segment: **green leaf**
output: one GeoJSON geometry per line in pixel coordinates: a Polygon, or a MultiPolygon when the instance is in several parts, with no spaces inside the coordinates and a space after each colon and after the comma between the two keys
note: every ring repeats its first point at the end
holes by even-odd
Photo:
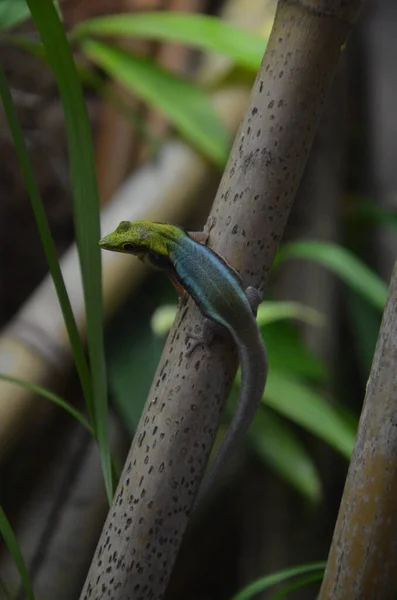
{"type": "Polygon", "coordinates": [[[228,156],[229,140],[229,135],[225,127],[217,115],[208,98],[201,89],[186,81],[158,67],[152,62],[115,47],[94,41],[87,41],[82,45],[82,49],[87,56],[128,89],[157,109],[163,112],[175,126],[179,133],[220,166],[224,165],[228,156]]]}
{"type": "Polygon", "coordinates": [[[175,291],[166,279],[161,277],[153,277],[147,281],[137,297],[130,299],[122,308],[113,320],[106,333],[106,354],[108,358],[109,380],[115,405],[120,412],[123,422],[132,434],[138,423],[153,380],[164,343],[164,338],[154,334],[149,322],[155,308],[158,303],[168,304],[175,295],[175,291]]]}
{"type": "Polygon", "coordinates": [[[286,372],[270,369],[265,391],[264,404],[303,427],[329,444],[342,454],[346,459],[350,460],[355,440],[356,431],[351,425],[350,420],[346,420],[323,398],[306,385],[286,372]]]}
{"type": "Polygon", "coordinates": [[[2,69],[0,67],[0,94],[20,165],[25,184],[28,191],[37,226],[62,312],[73,354],[76,367],[90,414],[93,415],[91,383],[89,371],[82,344],[58,260],[55,246],[38,186],[34,174],[22,132],[7,82],[2,69]]]}
{"type": "Polygon", "coordinates": [[[46,57],[44,49],[41,43],[26,36],[13,34],[9,34],[7,38],[7,43],[11,44],[45,61],[46,61],[46,57]]]}
{"type": "Polygon", "coordinates": [[[32,383],[20,379],[15,377],[3,374],[0,374],[0,379],[18,385],[27,389],[32,392],[45,398],[64,409],[68,413],[78,421],[93,435],[93,429],[88,421],[81,412],[76,409],[70,404],[57,395],[47,389],[32,383]]]}
{"type": "Polygon", "coordinates": [[[107,79],[81,62],[77,64],[79,76],[84,86],[89,87],[102,97],[117,110],[119,114],[129,121],[134,128],[135,133],[145,142],[152,157],[160,150],[162,143],[161,138],[152,131],[151,126],[142,118],[142,114],[137,107],[135,110],[126,100],[120,90],[109,84],[107,79]]]}
{"type": "Polygon", "coordinates": [[[28,571],[27,569],[21,552],[16,538],[11,526],[1,506],[0,507],[0,532],[11,556],[20,575],[23,586],[28,600],[35,600],[35,598],[28,571]]]}
{"type": "MultiPolygon", "coordinates": [[[[10,29],[19,25],[30,18],[30,11],[26,0],[0,0],[0,30],[10,29]]],[[[53,0],[59,15],[61,16],[61,13],[58,1],[53,0]]]]}
{"type": "Polygon", "coordinates": [[[314,503],[318,503],[322,496],[321,482],[316,468],[311,457],[297,437],[269,410],[259,410],[256,415],[254,420],[249,429],[249,441],[264,462],[307,499],[314,503]]]}
{"type": "Polygon", "coordinates": [[[258,308],[257,320],[260,327],[279,320],[292,319],[297,319],[312,325],[318,326],[325,324],[325,319],[323,315],[314,309],[297,302],[265,301],[258,308]]]}
{"type": "Polygon", "coordinates": [[[301,377],[317,383],[322,383],[326,377],[326,369],[321,359],[308,349],[303,342],[300,334],[294,326],[286,322],[278,322],[266,325],[262,330],[262,334],[268,350],[269,358],[270,370],[276,369],[284,371],[301,377]]]}
{"type": "Polygon", "coordinates": [[[397,229],[397,211],[394,209],[379,205],[372,202],[362,200],[354,203],[351,210],[353,218],[371,222],[375,224],[388,226],[394,229],[397,229]]]}
{"type": "Polygon", "coordinates": [[[364,379],[368,378],[372,363],[381,321],[381,316],[378,310],[366,302],[363,298],[351,290],[346,299],[347,310],[352,330],[352,341],[360,363],[361,373],[364,379]]]}
{"type": "Polygon", "coordinates": [[[108,353],[109,367],[109,378],[116,405],[122,416],[123,422],[130,432],[133,433],[139,421],[147,396],[149,392],[164,343],[161,338],[154,336],[147,323],[130,322],[124,323],[123,332],[117,327],[119,335],[116,335],[116,328],[112,333],[113,341],[109,347],[108,353]]]}
{"type": "Polygon", "coordinates": [[[289,568],[263,577],[253,582],[246,587],[231,598],[230,600],[249,600],[259,593],[270,588],[271,587],[292,577],[312,572],[313,571],[324,571],[326,564],[325,562],[318,562],[290,568],[289,568]]]}
{"type": "Polygon", "coordinates": [[[163,336],[168,332],[171,327],[176,315],[177,311],[177,304],[167,304],[158,307],[154,312],[151,318],[151,328],[154,334],[158,336],[163,336]]]}
{"type": "Polygon", "coordinates": [[[170,41],[179,42],[205,50],[211,50],[230,57],[240,66],[255,70],[259,68],[266,46],[266,40],[261,36],[251,31],[247,31],[211,16],[168,11],[164,12],[155,12],[148,12],[120,14],[97,18],[83,22],[77,25],[72,33],[72,37],[83,36],[115,36],[147,38],[163,41],[170,41]]]}
{"type": "Polygon", "coordinates": [[[30,18],[30,12],[25,0],[0,0],[0,29],[9,29],[21,23],[26,20],[30,18]]]}
{"type": "Polygon", "coordinates": [[[104,357],[101,258],[98,243],[100,235],[99,204],[92,141],[86,106],[72,54],[56,10],[50,0],[27,0],[34,21],[38,30],[58,86],[64,111],[70,164],[75,232],[82,274],[86,314],[88,352],[92,378],[92,386],[95,417],[95,432],[99,447],[107,495],[110,503],[113,495],[111,464],[108,431],[106,370],[104,357]]]}
{"type": "Polygon", "coordinates": [[[323,570],[321,572],[309,575],[304,576],[299,578],[292,583],[284,587],[278,592],[272,595],[268,600],[281,600],[285,599],[288,594],[293,591],[301,588],[309,583],[312,583],[316,581],[322,580],[323,576],[323,570]]]}
{"type": "Polygon", "coordinates": [[[276,263],[277,265],[284,260],[292,258],[300,258],[312,260],[324,266],[329,269],[341,278],[346,284],[359,293],[380,310],[383,310],[386,301],[387,293],[387,285],[370,269],[361,261],[346,249],[331,243],[316,241],[308,241],[304,242],[295,242],[286,245],[281,248],[277,256],[276,263]]]}

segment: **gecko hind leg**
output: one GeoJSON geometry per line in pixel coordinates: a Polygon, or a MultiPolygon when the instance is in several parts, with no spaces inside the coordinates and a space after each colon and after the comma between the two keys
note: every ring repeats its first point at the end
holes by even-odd
{"type": "Polygon", "coordinates": [[[203,347],[208,359],[211,355],[210,346],[213,340],[216,335],[224,336],[227,331],[222,325],[206,317],[204,320],[201,332],[197,332],[190,331],[186,334],[185,339],[186,343],[191,342],[191,347],[186,350],[185,356],[189,357],[199,345],[203,347]]]}
{"type": "MultiPolygon", "coordinates": [[[[214,337],[217,336],[226,337],[228,333],[226,328],[219,323],[207,317],[204,320],[201,332],[197,332],[190,331],[186,334],[185,339],[186,343],[192,342],[191,347],[186,350],[185,354],[188,358],[198,346],[203,346],[208,359],[211,356],[210,347],[214,337]]],[[[259,291],[253,286],[249,286],[245,292],[253,314],[256,318],[258,307],[262,300],[262,297],[259,291]]]]}
{"type": "Polygon", "coordinates": [[[247,297],[249,303],[254,316],[256,317],[258,308],[262,301],[262,296],[258,289],[252,286],[250,286],[246,288],[245,293],[247,297]]]}

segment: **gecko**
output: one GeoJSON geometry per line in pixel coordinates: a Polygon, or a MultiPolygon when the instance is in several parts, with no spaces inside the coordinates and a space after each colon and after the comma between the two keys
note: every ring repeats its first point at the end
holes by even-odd
{"type": "Polygon", "coordinates": [[[268,365],[267,352],[256,319],[256,311],[261,299],[259,292],[253,286],[243,290],[242,282],[237,272],[219,255],[206,245],[208,234],[201,232],[189,233],[177,225],[144,221],[134,222],[122,221],[114,231],[101,239],[98,243],[102,249],[132,254],[166,272],[181,296],[187,294],[191,296],[205,318],[201,335],[188,334],[187,338],[193,340],[192,346],[185,354],[190,355],[198,344],[209,345],[215,335],[228,330],[236,346],[241,370],[241,386],[236,408],[230,425],[209,473],[202,484],[193,506],[193,513],[208,493],[208,492],[231,452],[248,427],[261,400],[267,379],[268,365]]]}

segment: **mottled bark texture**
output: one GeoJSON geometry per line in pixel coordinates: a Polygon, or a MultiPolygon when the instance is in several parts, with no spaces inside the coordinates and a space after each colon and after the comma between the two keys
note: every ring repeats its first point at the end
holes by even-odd
{"type": "MultiPolygon", "coordinates": [[[[188,328],[201,326],[202,317],[190,299],[179,312],[169,336],[111,508],[80,600],[157,600],[163,597],[208,457],[218,424],[221,410],[236,369],[236,354],[230,341],[219,339],[212,345],[210,358],[199,348],[187,359],[185,336],[188,328]]],[[[270,40],[251,95],[251,99],[233,146],[211,213],[216,220],[210,236],[210,245],[238,270],[245,286],[254,285],[262,290],[287,219],[308,155],[323,107],[324,99],[334,76],[340,53],[361,2],[318,1],[280,2],[270,40]]]]}
{"type": "Polygon", "coordinates": [[[349,469],[319,600],[360,600],[393,599],[397,591],[397,261],[394,268],[387,302],[383,317],[359,425],[358,435],[349,469]]]}

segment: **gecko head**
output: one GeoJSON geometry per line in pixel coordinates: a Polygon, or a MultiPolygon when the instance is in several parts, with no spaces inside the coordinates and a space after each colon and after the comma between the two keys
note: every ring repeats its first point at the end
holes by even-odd
{"type": "Polygon", "coordinates": [[[173,245],[177,240],[180,235],[183,235],[183,230],[177,226],[164,223],[156,223],[145,221],[134,222],[122,221],[114,231],[102,238],[99,242],[100,247],[107,250],[132,254],[137,256],[142,259],[147,258],[156,266],[169,266],[170,254],[173,245]]]}

